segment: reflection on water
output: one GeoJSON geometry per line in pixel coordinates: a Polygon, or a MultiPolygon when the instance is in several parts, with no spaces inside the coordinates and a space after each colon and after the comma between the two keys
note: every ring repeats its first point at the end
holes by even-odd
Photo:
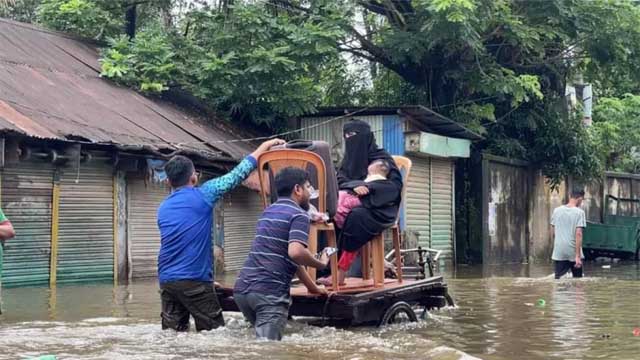
{"type": "Polygon", "coordinates": [[[156,282],[144,282],[114,288],[108,285],[80,286],[62,286],[53,291],[46,288],[17,288],[3,290],[5,314],[0,317],[0,359],[17,359],[46,354],[57,354],[59,359],[198,359],[205,358],[228,359],[412,359],[423,358],[446,359],[471,358],[494,359],[634,359],[640,355],[640,337],[633,337],[633,329],[640,326],[640,270],[637,264],[613,264],[611,269],[603,269],[599,264],[589,264],[585,270],[586,278],[555,281],[550,276],[551,266],[487,267],[462,267],[446,275],[458,308],[435,311],[423,322],[379,329],[374,328],[342,329],[311,327],[299,321],[289,323],[284,341],[280,343],[255,341],[249,325],[237,314],[226,314],[228,325],[224,328],[205,333],[178,334],[160,330],[159,321],[160,306],[156,282]]]}

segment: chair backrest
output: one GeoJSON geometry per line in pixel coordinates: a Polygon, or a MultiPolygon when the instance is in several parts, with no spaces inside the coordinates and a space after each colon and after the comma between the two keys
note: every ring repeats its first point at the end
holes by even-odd
{"type": "Polygon", "coordinates": [[[412,166],[412,161],[408,158],[403,156],[395,155],[394,154],[393,159],[396,165],[399,169],[403,177],[403,186],[401,194],[402,198],[402,203],[400,207],[399,206],[399,211],[398,215],[396,219],[396,224],[398,220],[399,222],[400,213],[402,209],[402,204],[404,204],[406,200],[406,192],[408,185],[408,181],[410,174],[412,166]]]}
{"type": "Polygon", "coordinates": [[[318,202],[318,210],[321,214],[326,212],[326,189],[325,164],[322,158],[318,155],[309,151],[293,149],[280,149],[268,151],[262,154],[258,159],[258,173],[260,181],[261,195],[265,209],[269,204],[268,195],[270,191],[270,185],[267,177],[270,174],[274,176],[281,170],[287,167],[295,167],[307,170],[309,166],[315,166],[317,178],[311,181],[317,184],[319,193],[318,202]]]}

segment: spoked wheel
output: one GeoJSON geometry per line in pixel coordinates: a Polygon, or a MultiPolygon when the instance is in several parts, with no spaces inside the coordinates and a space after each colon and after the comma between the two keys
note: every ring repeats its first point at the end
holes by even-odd
{"type": "Polygon", "coordinates": [[[379,326],[404,323],[415,322],[417,321],[417,317],[413,309],[408,303],[404,302],[397,302],[387,309],[385,313],[382,317],[380,321],[379,326]]]}

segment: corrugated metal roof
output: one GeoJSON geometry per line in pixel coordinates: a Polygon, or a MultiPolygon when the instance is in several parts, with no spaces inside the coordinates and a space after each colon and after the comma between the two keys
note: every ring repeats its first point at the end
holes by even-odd
{"type": "Polygon", "coordinates": [[[100,66],[98,50],[93,44],[62,34],[49,31],[30,25],[0,19],[0,130],[16,132],[40,138],[142,147],[154,150],[169,149],[196,153],[209,158],[229,157],[238,159],[252,151],[252,144],[222,142],[249,136],[246,132],[219,119],[205,119],[179,108],[172,103],[146,97],[128,88],[119,86],[99,77],[100,66]]]}
{"type": "Polygon", "coordinates": [[[461,124],[430,109],[421,105],[406,105],[408,106],[388,107],[329,107],[319,108],[316,113],[308,114],[302,117],[324,117],[341,116],[351,113],[356,113],[355,117],[370,115],[400,115],[412,119],[414,124],[418,126],[421,130],[445,136],[474,140],[482,140],[482,136],[468,129],[461,124]]]}

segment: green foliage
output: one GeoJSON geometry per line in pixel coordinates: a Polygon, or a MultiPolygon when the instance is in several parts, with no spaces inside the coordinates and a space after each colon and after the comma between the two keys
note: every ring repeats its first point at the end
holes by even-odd
{"type": "Polygon", "coordinates": [[[0,0],[0,18],[8,18],[17,21],[29,23],[36,21],[36,10],[38,5],[40,4],[41,0],[18,0],[4,1],[0,0]]]}
{"type": "Polygon", "coordinates": [[[342,32],[337,26],[291,16],[265,16],[264,5],[235,5],[230,13],[208,9],[191,11],[182,22],[187,36],[156,31],[144,30],[130,43],[123,37],[112,42],[112,47],[104,52],[102,61],[103,75],[145,91],[154,92],[166,90],[173,81],[220,110],[227,111],[237,119],[248,119],[258,122],[270,122],[286,117],[311,112],[318,103],[320,90],[319,79],[331,60],[336,58],[335,38],[342,32]]]}
{"type": "MultiPolygon", "coordinates": [[[[640,91],[640,10],[633,1],[574,0],[521,1],[517,0],[414,0],[389,2],[373,1],[358,2],[366,10],[365,19],[374,16],[379,20],[368,22],[376,25],[365,38],[354,29],[349,33],[358,45],[347,46],[343,50],[379,63],[394,72],[396,77],[382,71],[373,81],[372,99],[395,105],[422,103],[458,121],[486,137],[481,147],[498,155],[522,158],[540,165],[555,184],[568,174],[583,178],[596,177],[606,163],[592,151],[613,146],[612,140],[600,141],[606,137],[587,133],[580,125],[579,117],[569,111],[563,99],[567,81],[580,73],[586,81],[595,83],[597,92],[618,96],[627,91],[640,91]]],[[[611,134],[615,127],[596,124],[591,132],[611,134]]]]}
{"type": "MultiPolygon", "coordinates": [[[[349,68],[350,64],[345,59],[340,57],[336,57],[323,65],[319,74],[319,84],[321,97],[320,106],[344,106],[344,107],[361,105],[371,103],[370,97],[371,93],[367,83],[366,72],[361,69],[352,72],[349,68]]],[[[366,66],[363,64],[357,64],[360,66],[366,66]]],[[[356,65],[351,63],[352,67],[356,65]]]]}
{"type": "Polygon", "coordinates": [[[37,9],[37,15],[38,21],[46,26],[56,30],[73,33],[77,35],[98,39],[117,34],[120,32],[123,26],[123,18],[117,17],[104,8],[111,2],[82,0],[43,0],[37,9]]]}
{"type": "Polygon", "coordinates": [[[150,93],[159,93],[168,89],[168,85],[178,73],[176,66],[173,60],[174,54],[166,36],[159,31],[150,30],[141,33],[130,42],[127,36],[122,35],[115,39],[110,40],[111,47],[104,52],[102,60],[102,76],[115,79],[129,86],[137,87],[140,91],[150,93]]]}
{"type": "Polygon", "coordinates": [[[637,130],[622,118],[636,118],[625,92],[640,93],[640,10],[633,1],[584,0],[435,0],[361,1],[331,0],[197,1],[201,8],[186,0],[161,0],[138,5],[138,34],[132,41],[122,35],[128,0],[43,0],[38,11],[39,21],[52,28],[95,38],[112,38],[102,57],[102,75],[147,93],[160,93],[172,87],[184,88],[218,110],[227,112],[235,119],[280,126],[280,120],[312,111],[318,106],[385,105],[425,105],[468,126],[487,138],[479,147],[499,155],[522,158],[539,165],[555,184],[568,174],[581,178],[596,177],[600,168],[637,170],[636,153],[630,133],[637,130]],[[587,132],[580,124],[579,117],[569,111],[563,99],[568,80],[578,75],[595,84],[596,95],[612,97],[594,111],[595,125],[587,132]]]}
{"type": "Polygon", "coordinates": [[[619,98],[600,98],[594,108],[593,117],[593,125],[590,130],[594,143],[595,152],[605,165],[607,170],[636,173],[640,172],[640,96],[629,94],[619,98]]]}

